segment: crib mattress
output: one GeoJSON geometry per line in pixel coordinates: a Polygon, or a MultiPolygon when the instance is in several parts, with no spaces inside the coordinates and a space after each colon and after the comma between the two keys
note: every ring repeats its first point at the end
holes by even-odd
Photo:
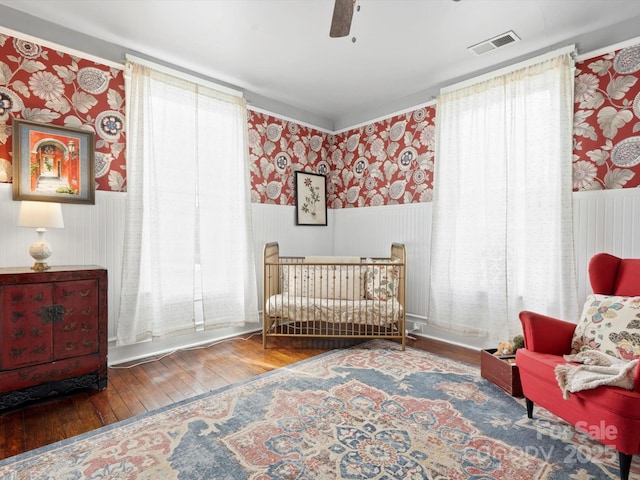
{"type": "Polygon", "coordinates": [[[395,297],[385,301],[377,300],[345,300],[323,299],[308,297],[292,296],[285,294],[277,294],[270,297],[265,305],[267,316],[289,321],[307,322],[316,321],[348,325],[389,326],[401,320],[402,316],[402,306],[395,297]]]}

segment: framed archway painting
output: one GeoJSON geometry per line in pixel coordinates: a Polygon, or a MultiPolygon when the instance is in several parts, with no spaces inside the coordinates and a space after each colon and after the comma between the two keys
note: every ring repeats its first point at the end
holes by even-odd
{"type": "Polygon", "coordinates": [[[12,123],[13,129],[13,200],[45,201],[65,203],[95,204],[94,151],[95,144],[93,131],[38,123],[26,120],[14,119],[12,123]]]}
{"type": "Polygon", "coordinates": [[[318,174],[298,171],[295,171],[295,178],[296,225],[304,225],[327,226],[326,182],[326,176],[318,174]]]}

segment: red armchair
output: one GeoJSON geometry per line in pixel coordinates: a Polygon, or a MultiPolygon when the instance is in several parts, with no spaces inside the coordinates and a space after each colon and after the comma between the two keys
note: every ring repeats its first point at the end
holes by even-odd
{"type": "MultiPolygon", "coordinates": [[[[516,358],[527,408],[527,416],[532,419],[534,403],[539,405],[605,444],[614,447],[619,453],[620,479],[628,480],[633,455],[640,454],[640,368],[636,369],[633,391],[607,386],[571,393],[570,398],[565,400],[556,380],[555,367],[565,362],[562,355],[571,353],[573,335],[577,324],[526,311],[519,314],[525,340],[525,348],[517,350],[516,358]]],[[[592,258],[589,265],[589,277],[594,294],[625,296],[640,296],[640,259],[623,259],[601,252],[592,258]]]]}

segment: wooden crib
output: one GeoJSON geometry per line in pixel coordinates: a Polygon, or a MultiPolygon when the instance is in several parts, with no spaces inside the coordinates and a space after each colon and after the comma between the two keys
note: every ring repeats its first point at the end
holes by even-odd
{"type": "Polygon", "coordinates": [[[263,348],[267,346],[267,337],[376,338],[396,339],[400,341],[404,351],[406,340],[405,284],[406,278],[406,254],[404,244],[392,244],[390,258],[340,257],[292,257],[280,256],[278,242],[265,244],[263,258],[264,275],[263,314],[263,348]]]}

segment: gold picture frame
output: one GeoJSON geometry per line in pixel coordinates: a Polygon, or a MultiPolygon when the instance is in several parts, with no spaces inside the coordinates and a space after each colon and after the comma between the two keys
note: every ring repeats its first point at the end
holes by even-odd
{"type": "Polygon", "coordinates": [[[94,153],[95,143],[93,131],[68,127],[57,126],[19,119],[14,119],[12,123],[13,129],[13,200],[22,200],[85,204],[95,204],[95,162],[94,153]]]}

